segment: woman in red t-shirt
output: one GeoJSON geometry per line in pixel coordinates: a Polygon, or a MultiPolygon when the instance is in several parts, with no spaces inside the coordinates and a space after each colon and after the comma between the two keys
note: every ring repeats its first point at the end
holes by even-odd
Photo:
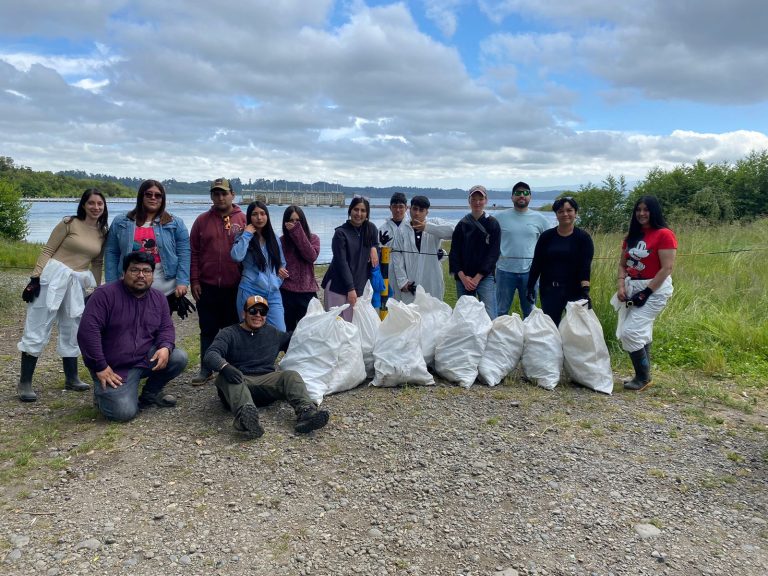
{"type": "Polygon", "coordinates": [[[635,202],[628,233],[623,243],[618,269],[618,286],[614,303],[619,313],[616,336],[620,339],[623,348],[629,353],[635,372],[634,378],[624,382],[625,389],[639,391],[651,386],[650,355],[654,320],[664,309],[673,291],[671,275],[675,261],[677,242],[675,235],[667,226],[658,200],[652,196],[642,196],[635,202]]]}

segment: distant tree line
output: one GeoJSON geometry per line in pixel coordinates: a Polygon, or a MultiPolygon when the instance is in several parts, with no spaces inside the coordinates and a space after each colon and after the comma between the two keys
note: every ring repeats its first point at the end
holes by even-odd
{"type": "Polygon", "coordinates": [[[652,195],[658,198],[667,219],[672,223],[692,225],[707,225],[738,220],[748,220],[768,216],[768,151],[755,151],[734,164],[728,163],[707,164],[700,160],[691,165],[679,165],[670,170],[654,169],[630,191],[623,176],[617,178],[609,174],[600,186],[589,183],[580,187],[578,191],[563,191],[558,197],[573,196],[579,204],[580,225],[590,230],[613,231],[622,231],[627,228],[632,208],[639,196],[652,195]]]}

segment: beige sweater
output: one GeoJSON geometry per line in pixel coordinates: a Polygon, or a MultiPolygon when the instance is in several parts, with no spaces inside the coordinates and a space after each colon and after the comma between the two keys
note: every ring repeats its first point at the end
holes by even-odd
{"type": "Polygon", "coordinates": [[[99,229],[87,225],[84,220],[66,217],[55,226],[41,254],[31,275],[33,277],[39,277],[48,260],[52,258],[64,264],[73,270],[81,272],[91,269],[97,284],[101,284],[105,235],[99,229]]]}

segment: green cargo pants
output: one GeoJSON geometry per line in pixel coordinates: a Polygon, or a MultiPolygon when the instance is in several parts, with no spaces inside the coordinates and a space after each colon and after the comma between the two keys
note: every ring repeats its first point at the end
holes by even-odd
{"type": "Polygon", "coordinates": [[[300,375],[296,371],[286,370],[256,376],[244,375],[242,384],[233,384],[227,381],[220,373],[215,380],[215,384],[224,403],[228,405],[233,414],[237,415],[244,405],[266,406],[278,400],[286,400],[291,406],[297,415],[305,408],[314,404],[307,392],[305,384],[300,375]]]}

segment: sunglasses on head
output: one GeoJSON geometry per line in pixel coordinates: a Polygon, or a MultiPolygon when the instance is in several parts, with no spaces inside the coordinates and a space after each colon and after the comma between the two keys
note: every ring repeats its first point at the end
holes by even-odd
{"type": "Polygon", "coordinates": [[[519,190],[515,190],[513,193],[514,196],[530,196],[531,194],[532,193],[528,190],[521,189],[519,190]]]}
{"type": "Polygon", "coordinates": [[[246,310],[248,314],[252,315],[256,315],[264,317],[266,317],[268,313],[268,310],[262,307],[258,306],[252,306],[246,310]]]}

